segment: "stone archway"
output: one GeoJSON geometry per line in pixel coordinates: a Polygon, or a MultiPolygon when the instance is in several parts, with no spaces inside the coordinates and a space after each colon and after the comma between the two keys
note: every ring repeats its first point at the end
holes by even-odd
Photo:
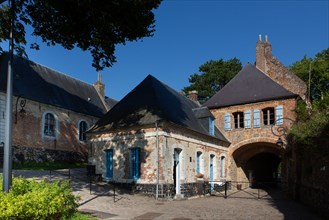
{"type": "Polygon", "coordinates": [[[277,181],[280,176],[280,164],[284,149],[279,147],[274,142],[249,142],[243,145],[235,146],[234,150],[231,155],[232,155],[231,168],[231,176],[233,181],[246,182],[273,182],[277,181]]]}

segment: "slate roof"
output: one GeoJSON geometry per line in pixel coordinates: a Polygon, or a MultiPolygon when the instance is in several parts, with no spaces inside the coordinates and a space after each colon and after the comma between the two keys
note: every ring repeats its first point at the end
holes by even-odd
{"type": "Polygon", "coordinates": [[[230,106],[257,102],[288,98],[293,97],[297,97],[297,95],[287,90],[283,87],[274,81],[268,76],[253,65],[248,63],[237,75],[220,90],[203,105],[211,109],[214,108],[230,106]]]}
{"type": "MultiPolygon", "coordinates": [[[[88,131],[93,132],[98,132],[111,131],[116,129],[153,124],[157,121],[163,121],[176,124],[177,125],[197,132],[209,136],[208,129],[204,127],[198,117],[194,114],[193,109],[201,108],[197,104],[161,82],[149,74],[145,79],[121,100],[103,117],[88,131]]],[[[215,134],[215,138],[228,142],[226,138],[216,129],[215,134]]],[[[208,110],[207,114],[212,113],[208,110]]]]}
{"type": "Polygon", "coordinates": [[[114,99],[107,97],[105,97],[105,101],[108,107],[109,106],[111,108],[113,108],[114,105],[118,103],[118,101],[114,99]]]}
{"type": "MultiPolygon", "coordinates": [[[[28,60],[14,56],[13,67],[13,77],[14,81],[13,86],[13,92],[15,96],[20,96],[35,101],[51,105],[89,115],[99,117],[103,116],[106,112],[106,110],[94,86],[68,76],[28,60]]],[[[7,85],[7,79],[8,53],[5,53],[0,56],[0,91],[6,92],[7,85]]]]}

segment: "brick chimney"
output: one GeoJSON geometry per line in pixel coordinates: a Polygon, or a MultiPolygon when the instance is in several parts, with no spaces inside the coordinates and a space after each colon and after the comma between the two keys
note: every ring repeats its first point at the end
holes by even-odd
{"type": "Polygon", "coordinates": [[[193,101],[197,102],[198,100],[198,92],[195,90],[191,91],[189,91],[188,98],[193,101]]]}
{"type": "Polygon", "coordinates": [[[267,64],[267,60],[272,58],[272,47],[270,43],[269,41],[268,43],[268,37],[269,36],[265,35],[265,41],[262,41],[262,37],[260,34],[259,37],[258,41],[256,45],[256,67],[261,70],[265,73],[267,73],[267,71],[269,68],[267,64]]]}
{"type": "Polygon", "coordinates": [[[98,80],[94,83],[94,86],[101,96],[103,98],[105,98],[105,85],[102,81],[102,76],[99,72],[98,76],[98,80]]]}
{"type": "Polygon", "coordinates": [[[309,101],[306,96],[307,88],[306,84],[295,74],[287,68],[276,58],[272,54],[272,47],[270,42],[269,44],[267,35],[265,35],[265,41],[262,40],[262,36],[260,34],[258,41],[256,45],[256,67],[269,76],[273,80],[292,93],[297,94],[309,105],[309,101]]]}

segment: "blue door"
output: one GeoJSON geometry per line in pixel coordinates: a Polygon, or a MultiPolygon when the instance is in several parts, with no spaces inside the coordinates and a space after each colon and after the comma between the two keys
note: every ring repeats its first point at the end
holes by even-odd
{"type": "Polygon", "coordinates": [[[106,178],[110,178],[109,179],[113,178],[113,150],[111,149],[109,150],[107,150],[106,153],[106,178]]]}

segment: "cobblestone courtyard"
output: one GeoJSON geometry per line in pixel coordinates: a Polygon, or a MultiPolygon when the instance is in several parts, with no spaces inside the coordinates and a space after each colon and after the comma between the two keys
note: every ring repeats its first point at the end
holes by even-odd
{"type": "MultiPolygon", "coordinates": [[[[257,199],[257,191],[248,191],[248,193],[241,191],[226,199],[218,196],[209,196],[178,201],[168,200],[156,200],[152,197],[148,197],[139,195],[133,195],[122,192],[117,192],[114,199],[112,188],[110,191],[107,186],[93,184],[90,192],[90,184],[85,177],[85,173],[79,173],[79,170],[72,170],[70,179],[74,194],[80,196],[79,207],[80,211],[93,214],[99,219],[179,219],[225,219],[229,220],[234,219],[262,219],[274,220],[278,219],[291,220],[299,220],[303,219],[308,220],[322,219],[308,209],[308,208],[285,197],[278,191],[267,192],[261,191],[261,199],[257,199]]],[[[14,171],[14,176],[20,176],[51,179],[60,178],[67,178],[67,176],[57,173],[46,171],[14,171]]]]}

